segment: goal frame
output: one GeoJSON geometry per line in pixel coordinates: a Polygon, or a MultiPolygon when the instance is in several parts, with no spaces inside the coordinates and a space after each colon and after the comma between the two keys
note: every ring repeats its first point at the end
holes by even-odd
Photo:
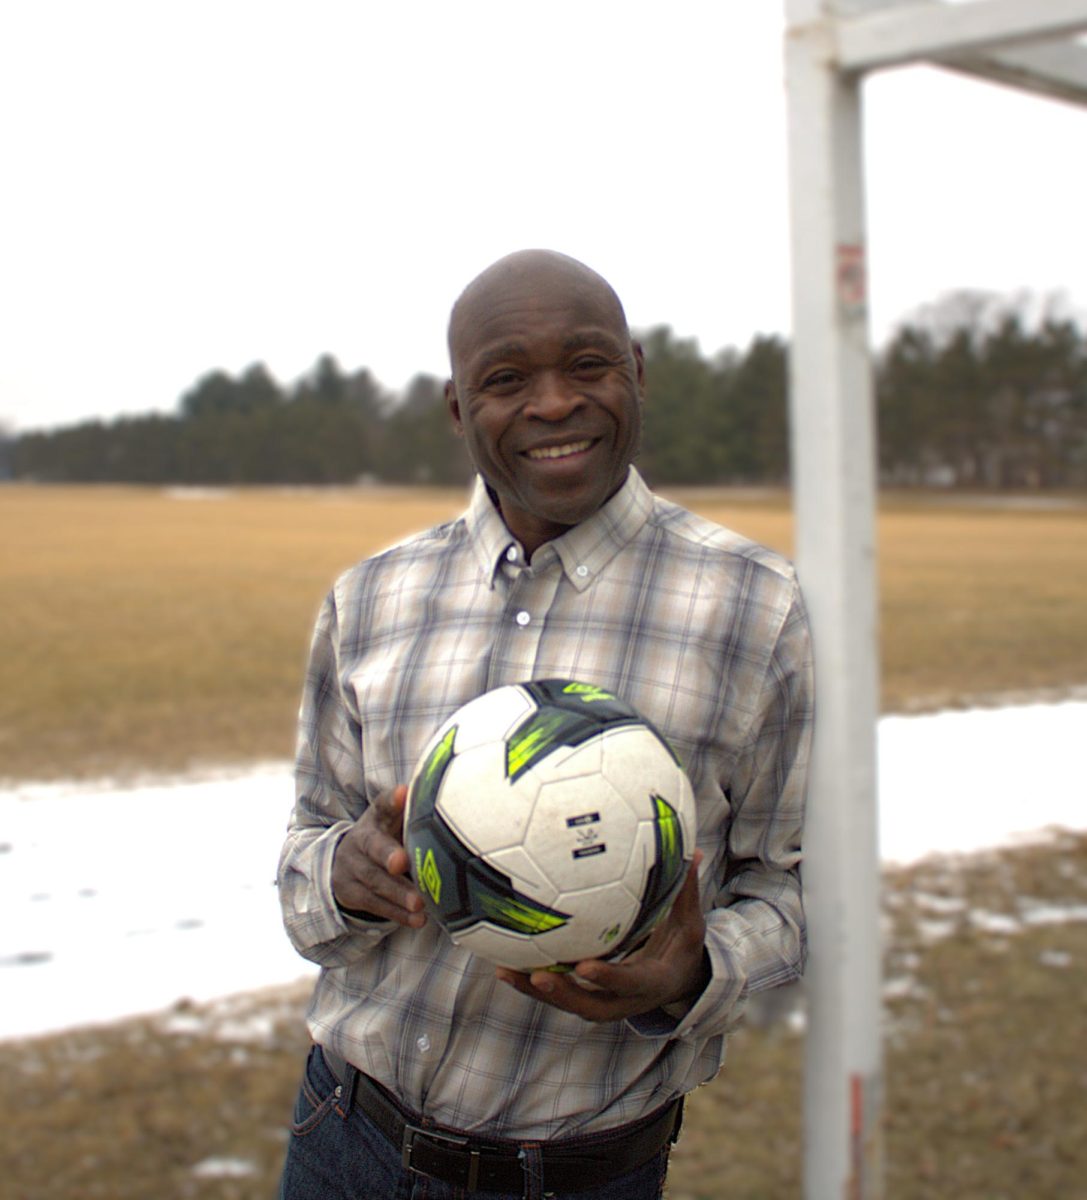
{"type": "Polygon", "coordinates": [[[862,146],[862,80],[872,70],[923,62],[1087,107],[1087,48],[1074,37],[1087,31],[1087,0],[977,0],[953,5],[938,0],[785,0],[791,253],[793,277],[790,359],[790,423],[796,563],[810,613],[816,662],[816,715],[803,869],[809,936],[804,1101],[804,1195],[807,1200],[876,1200],[883,1195],[882,1138],[883,1091],[876,734],[879,682],[876,528],[876,437],[868,314],[862,146]]]}

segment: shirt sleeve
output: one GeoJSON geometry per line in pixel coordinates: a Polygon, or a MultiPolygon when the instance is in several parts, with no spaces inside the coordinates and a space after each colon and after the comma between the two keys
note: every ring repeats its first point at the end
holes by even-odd
{"type": "Polygon", "coordinates": [[[731,816],[719,879],[701,885],[714,889],[708,913],[705,944],[711,969],[710,982],[688,1011],[660,1010],[631,1021],[642,1035],[703,1038],[725,1034],[740,1021],[746,996],[797,980],[802,973],[807,950],[800,872],[804,811],[813,716],[813,676],[808,622],[800,592],[794,585],[793,597],[769,660],[762,691],[746,744],[741,749],[728,788],[731,816]]]}
{"type": "Polygon", "coordinates": [[[341,683],[339,648],[339,621],[335,588],[324,603],[315,628],[300,708],[295,770],[296,798],[279,864],[277,880],[285,928],[294,947],[302,956],[326,967],[344,966],[368,954],[396,925],[392,922],[359,920],[339,910],[331,888],[332,859],[339,840],[367,807],[358,717],[341,683]]]}

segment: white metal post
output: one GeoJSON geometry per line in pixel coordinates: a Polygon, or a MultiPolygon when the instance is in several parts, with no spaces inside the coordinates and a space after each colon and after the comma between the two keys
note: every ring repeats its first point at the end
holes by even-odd
{"type": "Polygon", "coordinates": [[[875,542],[875,438],[867,323],[860,83],[836,70],[830,5],[819,0],[786,0],[793,299],[791,370],[791,430],[797,566],[811,615],[816,665],[816,724],[803,869],[809,930],[808,1011],[805,1093],[804,1195],[809,1200],[873,1200],[882,1194],[880,1117],[883,1091],[880,1023],[879,876],[876,779],[878,667],[875,542]]]}
{"type": "Polygon", "coordinates": [[[881,1140],[882,1083],[876,746],[878,700],[877,583],[875,553],[876,459],[867,315],[860,88],[862,71],[925,57],[959,71],[1087,105],[1087,50],[1079,43],[1044,40],[1087,30],[1087,0],[976,0],[972,4],[946,5],[934,0],[785,0],[793,288],[790,406],[797,564],[811,614],[816,660],[816,722],[804,864],[810,955],[808,973],[809,1020],[806,1052],[804,1190],[806,1200],[874,1200],[882,1195],[881,1140]]]}

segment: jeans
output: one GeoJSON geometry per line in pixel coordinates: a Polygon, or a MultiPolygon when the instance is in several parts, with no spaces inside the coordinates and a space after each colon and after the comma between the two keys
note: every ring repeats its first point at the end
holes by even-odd
{"type": "Polygon", "coordinates": [[[316,1048],[311,1051],[293,1115],[290,1140],[280,1187],[280,1200],[463,1200],[472,1194],[491,1200],[661,1200],[670,1148],[669,1144],[644,1165],[599,1187],[581,1192],[544,1192],[540,1180],[539,1152],[534,1144],[525,1144],[525,1190],[517,1193],[475,1192],[411,1172],[401,1166],[401,1153],[357,1107],[344,1116],[336,1106],[336,1080],[316,1048]]]}

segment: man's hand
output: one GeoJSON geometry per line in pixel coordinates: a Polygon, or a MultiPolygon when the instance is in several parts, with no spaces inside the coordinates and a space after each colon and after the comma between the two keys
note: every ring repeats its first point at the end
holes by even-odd
{"type": "Polygon", "coordinates": [[[407,787],[399,786],[378,796],[337,844],[332,866],[332,888],[335,899],[342,909],[368,914],[414,928],[424,926],[426,919],[422,898],[408,877],[409,859],[402,843],[404,806],[407,798],[407,787]]]}
{"type": "Polygon", "coordinates": [[[569,975],[540,970],[528,975],[505,968],[498,968],[496,977],[524,994],[594,1022],[613,1021],[652,1011],[668,1004],[696,999],[705,986],[703,962],[705,923],[700,904],[697,871],[702,854],[697,851],[685,882],[666,918],[659,924],[643,947],[619,963],[610,964],[602,960],[587,960],[577,965],[572,973],[591,987],[583,987],[569,975]]]}

